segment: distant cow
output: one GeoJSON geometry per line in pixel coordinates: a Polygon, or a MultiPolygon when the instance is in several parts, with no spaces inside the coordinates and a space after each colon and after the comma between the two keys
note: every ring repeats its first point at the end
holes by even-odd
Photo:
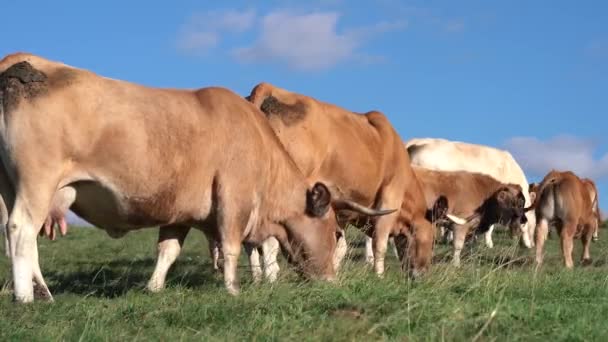
{"type": "Polygon", "coordinates": [[[564,263],[567,268],[573,268],[572,252],[573,248],[573,239],[581,237],[583,248],[582,260],[584,265],[591,262],[590,249],[590,243],[599,223],[598,217],[594,212],[594,205],[589,190],[588,182],[581,180],[574,172],[552,170],[544,178],[538,187],[535,204],[526,210],[535,211],[537,220],[536,251],[536,261],[539,266],[543,261],[543,249],[546,235],[550,225],[555,226],[560,238],[564,263]]]}
{"type": "MultiPolygon", "coordinates": [[[[335,105],[320,101],[311,97],[291,92],[266,83],[260,83],[254,87],[248,99],[263,112],[270,125],[296,164],[308,179],[324,181],[338,195],[376,208],[399,208],[398,212],[389,215],[370,218],[372,228],[366,231],[369,237],[367,246],[371,247],[373,239],[373,257],[370,248],[366,249],[368,256],[373,259],[376,273],[381,276],[384,271],[384,260],[388,240],[391,236],[408,239],[410,269],[412,276],[424,273],[430,265],[432,256],[433,234],[431,223],[425,218],[426,208],[421,187],[411,169],[409,159],[400,137],[387,118],[381,112],[373,111],[363,114],[354,113],[335,105]]],[[[336,263],[337,267],[346,251],[345,239],[340,239],[336,263]]],[[[342,224],[357,217],[345,217],[342,224]]]]}
{"type": "Polygon", "coordinates": [[[167,271],[179,253],[190,226],[206,231],[220,240],[224,251],[224,282],[229,293],[238,294],[237,264],[242,242],[257,244],[272,236],[278,240],[304,273],[313,278],[332,280],[335,276],[333,261],[338,229],[333,207],[362,207],[354,202],[333,200],[328,188],[322,182],[308,183],[257,108],[233,92],[220,87],[186,90],[152,88],[99,76],[94,73],[28,54],[12,54],[0,60],[0,155],[5,172],[0,172],[0,191],[6,207],[15,296],[20,303],[34,300],[33,280],[47,298],[52,298],[40,271],[36,234],[48,216],[55,196],[74,191],[74,202],[66,206],[97,227],[112,227],[112,234],[117,237],[139,228],[159,226],[159,255],[155,271],[148,288],[154,291],[162,288],[167,271]]]}
{"type": "MultiPolygon", "coordinates": [[[[412,164],[429,169],[444,171],[461,171],[476,172],[486,174],[503,183],[519,184],[523,191],[526,207],[531,205],[528,189],[528,182],[521,168],[509,152],[486,146],[442,139],[428,138],[416,138],[405,142],[412,164]]],[[[533,246],[535,223],[534,213],[527,213],[527,224],[521,226],[523,244],[529,248],[533,246]]],[[[486,246],[493,248],[492,233],[495,226],[491,226],[485,234],[486,246]]]]}
{"type": "Polygon", "coordinates": [[[448,208],[446,216],[453,226],[454,236],[453,242],[454,250],[453,262],[455,266],[460,266],[460,256],[467,235],[471,232],[484,233],[493,225],[497,223],[510,227],[512,235],[520,229],[522,223],[527,223],[524,208],[525,199],[521,187],[517,184],[504,184],[484,174],[461,171],[439,171],[413,166],[413,170],[423,186],[428,208],[432,207],[441,196],[447,197],[448,208]]]}

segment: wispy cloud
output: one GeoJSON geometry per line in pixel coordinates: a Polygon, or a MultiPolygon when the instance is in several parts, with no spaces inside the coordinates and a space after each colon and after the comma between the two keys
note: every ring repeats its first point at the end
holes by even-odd
{"type": "Polygon", "coordinates": [[[534,137],[515,137],[508,140],[505,144],[506,149],[510,151],[518,162],[524,169],[527,173],[539,177],[543,176],[552,169],[563,170],[570,170],[582,177],[589,177],[596,180],[608,178],[608,153],[598,158],[593,158],[599,144],[591,140],[567,135],[562,135],[546,140],[541,140],[534,137]]]}
{"type": "Polygon", "coordinates": [[[240,33],[248,30],[252,28],[255,22],[256,16],[254,10],[249,9],[242,11],[231,10],[221,11],[214,11],[203,13],[196,13],[191,16],[183,26],[178,36],[177,46],[179,50],[192,54],[201,55],[216,47],[220,42],[223,34],[228,33],[240,33]]]}
{"type": "Polygon", "coordinates": [[[590,42],[586,45],[584,50],[587,56],[594,58],[608,58],[608,40],[595,40],[590,42]]]}
{"type": "Polygon", "coordinates": [[[255,42],[250,46],[234,49],[233,53],[237,60],[246,63],[282,63],[293,69],[306,70],[317,70],[330,68],[342,62],[360,60],[368,63],[372,60],[376,60],[380,56],[370,56],[360,51],[361,47],[375,36],[387,32],[403,29],[407,25],[405,21],[381,22],[369,26],[353,27],[338,32],[337,26],[340,16],[338,12],[318,12],[302,14],[298,14],[285,10],[280,10],[268,14],[262,18],[260,32],[255,42]]]}
{"type": "Polygon", "coordinates": [[[463,19],[450,19],[449,21],[448,19],[444,26],[446,31],[450,33],[456,33],[463,32],[465,29],[465,23],[463,19]]]}

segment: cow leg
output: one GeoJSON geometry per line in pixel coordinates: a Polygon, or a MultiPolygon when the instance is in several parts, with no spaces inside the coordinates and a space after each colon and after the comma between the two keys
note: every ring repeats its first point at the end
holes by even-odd
{"type": "Polygon", "coordinates": [[[147,285],[147,289],[152,292],[160,292],[164,287],[167,273],[169,269],[173,264],[179,255],[185,239],[191,227],[180,225],[173,225],[171,226],[163,226],[159,228],[158,247],[158,255],[155,269],[147,285]]]}
{"type": "Polygon", "coordinates": [[[590,253],[590,248],[591,242],[595,233],[595,226],[593,225],[585,225],[584,228],[584,233],[582,237],[583,252],[582,259],[582,263],[584,266],[589,265],[593,262],[592,261],[590,253]]]}
{"type": "Polygon", "coordinates": [[[464,246],[465,241],[468,230],[466,226],[462,225],[454,224],[453,233],[454,234],[453,241],[454,252],[453,257],[453,265],[456,267],[460,267],[461,261],[461,253],[464,246]]]}
{"type": "Polygon", "coordinates": [[[252,278],[254,283],[260,283],[262,280],[262,267],[260,261],[260,254],[258,248],[248,243],[246,243],[244,247],[248,258],[252,274],[252,278]]]}
{"type": "Polygon", "coordinates": [[[488,248],[493,248],[493,245],[492,234],[495,227],[495,224],[492,224],[484,235],[485,239],[485,243],[488,248]]]}
{"type": "Polygon", "coordinates": [[[262,243],[263,258],[264,266],[264,274],[266,279],[271,283],[275,282],[277,280],[280,269],[277,258],[280,250],[280,245],[278,240],[274,237],[270,237],[262,243]]]}
{"type": "Polygon", "coordinates": [[[345,234],[343,234],[338,238],[334,257],[334,269],[336,273],[338,272],[341,266],[343,260],[347,252],[348,246],[345,238],[345,234]]]}
{"type": "MultiPolygon", "coordinates": [[[[14,288],[14,294],[16,301],[25,303],[34,301],[34,277],[38,286],[37,293],[42,292],[46,298],[52,300],[52,297],[45,283],[41,273],[38,261],[37,236],[39,230],[34,227],[41,227],[45,220],[48,209],[40,210],[41,205],[26,205],[20,196],[18,196],[8,222],[8,231],[11,254],[14,288]]],[[[35,200],[40,198],[35,196],[29,196],[25,198],[35,200]]],[[[46,203],[51,203],[49,199],[46,203]]]]}
{"type": "Polygon", "coordinates": [[[388,227],[382,227],[382,230],[377,226],[374,231],[372,240],[373,244],[374,260],[374,268],[376,273],[379,277],[383,277],[384,269],[385,269],[384,262],[387,246],[388,240],[390,233],[388,227]]]}
{"type": "Polygon", "coordinates": [[[526,224],[529,239],[530,243],[530,248],[533,248],[535,245],[535,240],[536,220],[536,216],[534,211],[530,211],[526,213],[526,217],[528,221],[526,224]]]}
{"type": "Polygon", "coordinates": [[[365,257],[366,263],[373,267],[374,264],[374,255],[373,242],[373,238],[369,236],[366,233],[365,238],[365,257]]]}
{"type": "Polygon", "coordinates": [[[566,268],[571,269],[573,268],[573,261],[572,257],[573,245],[573,236],[576,229],[576,223],[570,222],[565,222],[563,225],[560,236],[561,240],[561,245],[564,262],[566,268]]]}
{"type": "Polygon", "coordinates": [[[543,261],[543,254],[544,244],[549,230],[548,219],[543,218],[537,223],[536,234],[536,262],[537,266],[541,265],[543,261]]]}

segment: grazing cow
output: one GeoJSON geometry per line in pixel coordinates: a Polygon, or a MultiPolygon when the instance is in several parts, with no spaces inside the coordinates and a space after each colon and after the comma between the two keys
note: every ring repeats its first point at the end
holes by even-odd
{"type": "Polygon", "coordinates": [[[573,248],[573,239],[581,237],[583,248],[582,260],[584,265],[591,263],[590,248],[590,243],[599,223],[594,208],[594,203],[589,191],[588,182],[581,180],[574,172],[552,170],[544,178],[538,187],[536,200],[532,206],[526,209],[535,212],[537,220],[536,251],[536,265],[541,265],[543,261],[543,251],[545,239],[550,225],[555,227],[560,237],[564,263],[567,269],[573,268],[572,254],[573,248]]]}
{"type": "MultiPolygon", "coordinates": [[[[430,222],[425,218],[426,208],[421,187],[411,170],[409,159],[398,134],[384,115],[376,111],[358,114],[316,99],[279,88],[267,83],[260,83],[254,87],[247,99],[263,112],[271,127],[305,176],[311,180],[320,180],[330,185],[331,189],[341,196],[373,207],[400,208],[397,213],[370,218],[371,228],[365,231],[373,245],[373,260],[375,272],[381,276],[384,271],[384,259],[389,237],[407,238],[409,254],[402,253],[412,276],[420,275],[428,269],[432,258],[433,230],[430,222]]],[[[346,243],[342,235],[334,264],[338,266],[346,251],[346,243]]],[[[352,215],[341,220],[343,228],[346,222],[357,218],[352,215]]]]}
{"type": "Polygon", "coordinates": [[[183,240],[191,226],[215,236],[221,242],[224,253],[224,281],[229,293],[238,294],[237,263],[242,242],[256,244],[272,236],[277,238],[303,273],[313,278],[331,280],[336,276],[332,261],[335,249],[337,226],[333,206],[358,208],[355,202],[332,200],[328,187],[318,181],[312,188],[287,153],[258,109],[231,91],[217,87],[189,90],[152,88],[99,76],[91,72],[28,54],[17,53],[0,60],[0,155],[5,172],[0,172],[0,192],[6,204],[15,298],[19,302],[34,301],[33,280],[46,298],[52,299],[40,270],[36,235],[52,208],[53,199],[74,192],[73,203],[66,205],[78,215],[98,227],[113,227],[107,232],[118,238],[131,230],[160,225],[158,262],[148,288],[153,291],[162,288],[165,274],[179,253],[183,240]]]}
{"type": "MultiPolygon", "coordinates": [[[[488,175],[503,183],[518,184],[523,190],[526,206],[532,205],[528,191],[528,182],[521,168],[509,152],[486,146],[442,139],[428,138],[410,139],[405,144],[412,164],[429,169],[444,171],[461,171],[476,172],[488,175]]],[[[534,213],[527,213],[527,224],[521,226],[523,244],[529,248],[533,247],[535,223],[534,213]]],[[[485,234],[485,241],[488,248],[493,248],[492,233],[495,226],[491,226],[485,234]]]]}
{"type": "Polygon", "coordinates": [[[424,194],[429,208],[433,206],[440,196],[446,196],[448,204],[447,217],[453,226],[454,237],[453,242],[454,249],[453,262],[455,266],[460,266],[460,256],[466,238],[469,232],[484,233],[494,224],[499,223],[509,227],[513,236],[520,228],[521,224],[526,222],[524,207],[525,199],[521,187],[517,184],[504,184],[485,174],[460,171],[439,171],[413,166],[414,172],[424,188],[424,194]]]}

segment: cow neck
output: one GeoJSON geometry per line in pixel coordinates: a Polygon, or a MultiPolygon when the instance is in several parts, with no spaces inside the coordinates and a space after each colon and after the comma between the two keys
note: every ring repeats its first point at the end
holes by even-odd
{"type": "Polygon", "coordinates": [[[271,159],[271,165],[268,177],[266,203],[268,211],[268,219],[273,222],[282,224],[289,218],[305,213],[306,205],[306,194],[309,187],[304,177],[291,158],[285,153],[280,153],[271,159]]]}

